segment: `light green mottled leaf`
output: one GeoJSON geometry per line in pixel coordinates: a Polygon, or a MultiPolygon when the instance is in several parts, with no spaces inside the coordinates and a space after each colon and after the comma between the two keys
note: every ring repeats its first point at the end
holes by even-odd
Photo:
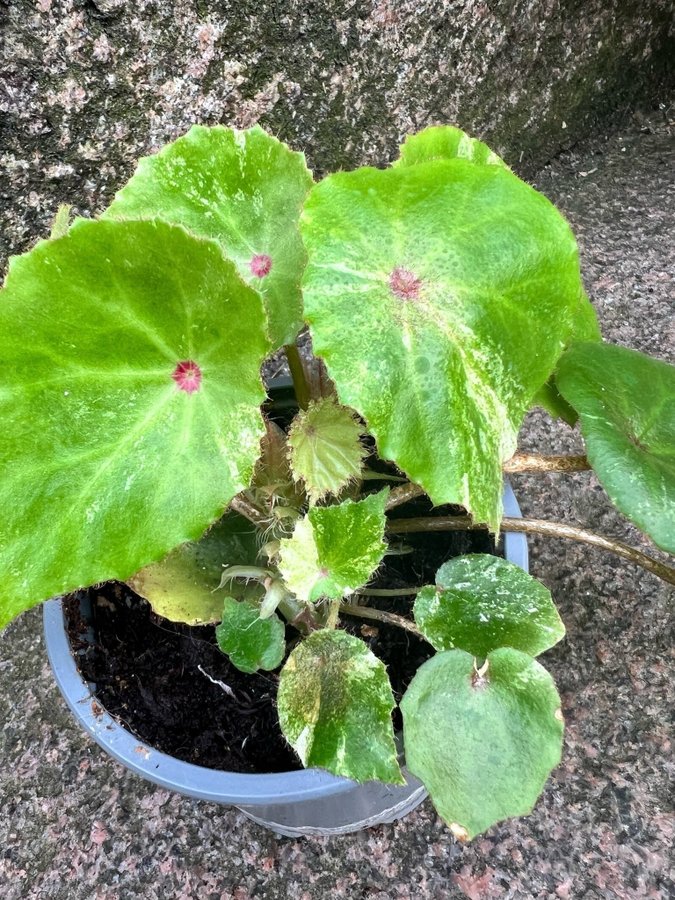
{"type": "Polygon", "coordinates": [[[485,144],[477,139],[472,138],[459,128],[447,125],[429,127],[413,135],[408,135],[400,149],[400,158],[392,165],[397,166],[408,166],[440,159],[446,160],[460,158],[479,165],[493,165],[508,168],[502,159],[485,144]]]}
{"type": "Polygon", "coordinates": [[[313,507],[305,518],[298,523],[291,538],[281,540],[279,569],[290,591],[303,601],[315,601],[323,597],[335,599],[348,595],[367,582],[382,560],[386,547],[384,540],[385,517],[384,510],[389,491],[384,490],[358,501],[347,500],[335,506],[313,507]]]}
{"type": "Polygon", "coordinates": [[[414,606],[415,621],[427,640],[439,651],[457,648],[482,658],[495,649],[509,647],[536,656],[553,646],[564,637],[565,629],[547,588],[516,565],[490,554],[473,554],[451,559],[438,570],[435,587],[425,587],[418,593],[414,606]]]}
{"type": "Polygon", "coordinates": [[[563,728],[559,697],[551,677],[542,666],[525,654],[512,649],[499,649],[487,656],[487,670],[475,670],[473,656],[460,650],[447,651],[436,655],[420,667],[402,700],[406,764],[410,771],[423,781],[438,812],[459,840],[468,840],[501,820],[531,812],[551,770],[560,763],[563,728]]]}
{"type": "Polygon", "coordinates": [[[332,398],[324,398],[317,402],[312,402],[306,410],[301,410],[293,421],[288,438],[291,466],[295,477],[303,482],[310,500],[315,503],[329,494],[335,494],[359,476],[366,451],[361,441],[363,430],[351,411],[341,406],[332,398]]]}
{"type": "Polygon", "coordinates": [[[261,297],[242,282],[215,242],[195,239],[182,229],[159,222],[78,221],[63,238],[41,243],[27,255],[13,259],[0,301],[0,332],[3,336],[0,394],[3,517],[0,523],[0,566],[3,574],[0,626],[42,599],[111,578],[123,580],[184,542],[195,540],[220,516],[231,498],[249,482],[263,429],[259,406],[264,397],[259,371],[267,346],[261,297]]]}
{"type": "Polygon", "coordinates": [[[311,327],[315,352],[324,359],[342,402],[358,411],[365,419],[383,458],[392,460],[438,504],[458,503],[496,530],[501,517],[502,463],[515,452],[517,430],[536,390],[547,380],[570,332],[581,289],[576,246],[569,227],[550,202],[501,166],[475,165],[462,158],[380,170],[366,169],[329,176],[311,191],[300,226],[310,256],[304,279],[306,317],[311,327]]]}
{"type": "Polygon", "coordinates": [[[242,278],[262,293],[269,321],[269,334],[274,348],[293,341],[303,323],[300,281],[305,262],[305,255],[298,229],[300,209],[312,181],[302,153],[295,152],[257,126],[242,132],[220,126],[193,126],[188,133],[162,149],[158,154],[140,160],[136,172],[130,181],[118,194],[104,216],[120,218],[158,218],[184,226],[196,235],[217,239],[235,263],[242,278]]]}
{"type": "Polygon", "coordinates": [[[362,641],[342,631],[324,629],[314,632],[291,653],[281,672],[277,702],[282,731],[306,767],[316,766],[359,782],[377,780],[397,784],[405,783],[398,764],[391,716],[395,703],[386,669],[362,641]]]}
{"type": "Polygon", "coordinates": [[[231,597],[225,597],[221,624],[216,627],[216,638],[221,651],[227,654],[233,665],[241,671],[250,674],[262,669],[269,671],[279,667],[285,654],[285,625],[275,613],[263,619],[259,615],[259,604],[248,601],[239,601],[231,597]]]}
{"type": "Polygon", "coordinates": [[[664,550],[675,554],[675,367],[635,351],[607,344],[576,343],[562,356],[556,379],[561,394],[579,413],[588,459],[613,503],[664,550]]]}
{"type": "MultiPolygon", "coordinates": [[[[189,542],[178,547],[161,561],[143,568],[127,581],[131,588],[150,603],[155,613],[172,621],[195,625],[221,621],[223,608],[222,594],[216,592],[220,584],[224,566],[256,565],[258,553],[255,527],[243,517],[233,512],[229,512],[198,541],[189,542]]],[[[239,584],[229,584],[230,591],[239,584]]],[[[248,590],[242,585],[242,592],[248,590]]]]}

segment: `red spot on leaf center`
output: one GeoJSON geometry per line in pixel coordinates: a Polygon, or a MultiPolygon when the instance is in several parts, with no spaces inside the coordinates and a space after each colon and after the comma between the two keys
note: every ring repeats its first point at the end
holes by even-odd
{"type": "Polygon", "coordinates": [[[268,275],[272,267],[272,260],[270,256],[265,254],[257,254],[250,260],[250,269],[253,275],[258,278],[262,278],[268,275]]]}
{"type": "Polygon", "coordinates": [[[408,301],[418,299],[422,283],[413,272],[402,267],[396,267],[391,273],[389,280],[389,284],[391,292],[400,299],[408,301]]]}
{"type": "Polygon", "coordinates": [[[202,373],[198,364],[191,360],[186,360],[178,363],[171,376],[179,389],[189,394],[193,393],[199,390],[202,379],[202,373]]]}

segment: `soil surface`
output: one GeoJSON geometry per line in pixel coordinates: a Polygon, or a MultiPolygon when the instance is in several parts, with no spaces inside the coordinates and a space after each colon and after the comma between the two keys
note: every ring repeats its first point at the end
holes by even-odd
{"type": "MultiPolygon", "coordinates": [[[[242,674],[217,647],[214,626],[193,627],[169,621],[155,614],[149,604],[123,583],[111,582],[71,595],[64,603],[69,634],[81,674],[96,686],[96,697],[106,710],[138,738],[161,751],[182,760],[209,768],[238,772],[279,772],[302,768],[301,763],[281,733],[276,707],[279,671],[242,674]]],[[[495,546],[486,533],[410,534],[404,545],[413,552],[386,557],[386,563],[371,584],[378,588],[419,586],[433,582],[437,568],[449,558],[468,552],[492,552],[495,546]]],[[[398,627],[346,617],[340,625],[363,640],[388,668],[396,700],[400,699],[418,668],[434,652],[428,644],[398,627]]],[[[369,605],[409,615],[414,595],[391,598],[369,598],[369,605]]],[[[427,514],[430,506],[421,499],[402,507],[402,515],[427,514]]],[[[298,633],[289,626],[286,633],[289,653],[299,638],[298,633]]],[[[398,708],[392,714],[396,730],[403,726],[398,708]]],[[[435,509],[434,515],[459,511],[454,507],[435,509]]],[[[395,539],[398,550],[404,543],[395,539]]]]}

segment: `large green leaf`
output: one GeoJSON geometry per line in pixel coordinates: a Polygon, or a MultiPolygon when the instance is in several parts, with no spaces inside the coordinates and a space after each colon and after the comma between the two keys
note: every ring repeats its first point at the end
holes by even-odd
{"type": "Polygon", "coordinates": [[[363,430],[351,411],[339,405],[331,396],[311,403],[306,410],[301,410],[293,421],[288,438],[291,466],[295,477],[303,482],[310,500],[315,503],[328,494],[336,494],[353,480],[357,479],[362,469],[363,460],[367,452],[361,441],[363,430]]]}
{"type": "Polygon", "coordinates": [[[274,348],[293,341],[303,323],[300,281],[306,258],[298,228],[300,209],[312,181],[303,153],[295,152],[257,126],[242,132],[220,126],[193,126],[189,132],[153,156],[141,159],[131,180],[118,194],[104,216],[120,218],[158,218],[183,225],[196,235],[217,239],[236,264],[240,275],[263,294],[269,321],[269,333],[274,348]]]}
{"type": "Polygon", "coordinates": [[[366,583],[382,560],[386,547],[384,540],[385,518],[384,510],[389,490],[384,490],[358,501],[347,500],[337,505],[322,507],[313,507],[305,518],[299,521],[291,538],[281,540],[279,569],[290,591],[303,601],[315,601],[323,597],[335,599],[348,595],[366,583]]]}
{"type": "Polygon", "coordinates": [[[265,618],[261,618],[259,604],[248,601],[239,601],[231,597],[225,597],[222,612],[222,622],[216,629],[216,638],[221,651],[228,655],[233,665],[241,671],[250,674],[262,669],[268,671],[277,668],[282,662],[285,652],[285,625],[275,613],[265,618]]]}
{"type": "Polygon", "coordinates": [[[501,513],[501,463],[515,452],[517,430],[536,390],[547,380],[570,332],[581,289],[576,245],[569,227],[548,200],[503,168],[454,158],[383,170],[364,169],[330,176],[311,190],[300,226],[310,255],[304,281],[306,316],[312,330],[315,352],[324,359],[342,402],[361,413],[377,441],[380,455],[397,463],[415,483],[422,485],[435,504],[460,503],[478,519],[498,529],[501,513]]]}
{"type": "Polygon", "coordinates": [[[267,346],[261,297],[242,282],[216,242],[194,239],[181,228],[158,222],[81,221],[60,239],[39,244],[31,253],[13,260],[0,299],[0,332],[3,336],[0,396],[3,517],[0,523],[0,565],[2,572],[1,625],[44,598],[110,578],[126,579],[144,565],[162,558],[177,545],[198,538],[250,479],[264,428],[258,406],[264,397],[259,371],[267,346]]]}
{"type": "MultiPolygon", "coordinates": [[[[222,619],[223,607],[222,594],[218,593],[224,566],[256,566],[258,553],[256,530],[250,522],[231,510],[198,541],[189,542],[178,547],[162,560],[144,567],[127,581],[131,588],[150,603],[155,613],[172,621],[195,625],[218,622],[222,619]]],[[[241,595],[247,594],[247,587],[241,586],[241,595]]],[[[230,591],[238,584],[234,582],[228,586],[230,591]]]]}
{"type": "Polygon", "coordinates": [[[664,550],[675,554],[675,367],[635,351],[607,344],[576,343],[561,358],[556,380],[560,392],[579,414],[589,461],[614,504],[664,550]]]}
{"type": "Polygon", "coordinates": [[[392,165],[397,166],[408,166],[439,159],[465,159],[479,165],[494,165],[508,168],[502,159],[484,143],[471,137],[455,126],[442,125],[431,126],[413,135],[408,135],[400,149],[400,158],[392,165]]]}
{"type": "Polygon", "coordinates": [[[283,733],[306,767],[317,766],[359,782],[377,780],[397,784],[404,783],[397,759],[391,715],[395,703],[386,669],[362,641],[342,631],[325,629],[314,632],[292,652],[281,672],[278,695],[279,719],[283,733]]]}
{"type": "Polygon", "coordinates": [[[530,813],[550,772],[560,762],[563,728],[560,702],[553,680],[543,667],[524,653],[511,649],[499,649],[487,656],[487,668],[476,671],[473,656],[458,649],[436,654],[419,669],[402,700],[406,764],[411,772],[423,781],[436,808],[458,839],[468,840],[504,818],[530,813]]]}
{"type": "Polygon", "coordinates": [[[426,638],[436,650],[460,649],[482,658],[492,651],[506,646],[535,656],[556,644],[564,635],[565,629],[547,588],[516,565],[490,554],[473,554],[452,559],[441,566],[436,575],[436,587],[424,587],[418,594],[414,606],[415,621],[426,638]]]}

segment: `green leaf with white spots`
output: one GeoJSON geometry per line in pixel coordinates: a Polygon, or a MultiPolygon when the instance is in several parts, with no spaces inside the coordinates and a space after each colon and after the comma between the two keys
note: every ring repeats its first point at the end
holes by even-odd
{"type": "Polygon", "coordinates": [[[300,224],[309,257],[304,280],[305,308],[316,354],[324,359],[341,401],[363,415],[383,457],[393,461],[438,504],[459,503],[477,519],[497,530],[501,516],[502,462],[514,455],[517,431],[536,391],[547,380],[570,333],[581,290],[576,244],[568,225],[549,201],[500,165],[477,165],[460,158],[380,170],[368,169],[331,175],[311,190],[300,224]]]}
{"type": "Polygon", "coordinates": [[[675,553],[675,367],[635,351],[607,344],[576,343],[562,356],[556,377],[557,386],[565,399],[579,414],[588,459],[610,498],[620,511],[651,537],[658,546],[667,552],[675,553]]]}
{"type": "Polygon", "coordinates": [[[455,126],[442,125],[429,127],[413,135],[408,135],[400,149],[400,158],[392,165],[397,166],[409,166],[440,159],[448,160],[457,158],[464,159],[478,165],[493,165],[508,168],[502,159],[484,143],[471,137],[455,126]]]}
{"type": "Polygon", "coordinates": [[[455,558],[447,562],[438,570],[435,587],[425,587],[418,593],[414,606],[414,618],[423,634],[436,650],[460,649],[482,658],[500,647],[509,647],[536,656],[558,643],[564,637],[565,629],[547,588],[516,565],[490,554],[473,554],[455,558]]]}
{"type": "Polygon", "coordinates": [[[282,732],[306,767],[321,767],[336,775],[362,782],[377,780],[394,784],[405,783],[398,764],[391,716],[395,703],[386,669],[362,641],[342,631],[322,629],[314,632],[293,650],[281,671],[277,702],[282,732]]]}
{"type": "Polygon", "coordinates": [[[311,502],[315,503],[329,494],[335,494],[359,477],[366,451],[361,441],[363,430],[351,411],[341,406],[332,398],[324,398],[316,402],[312,402],[306,410],[301,410],[293,421],[288,438],[291,465],[295,478],[303,482],[311,502]]]}
{"type": "Polygon", "coordinates": [[[425,785],[438,812],[459,840],[469,840],[501,820],[531,812],[552,769],[560,763],[563,729],[560,700],[552,678],[542,666],[526,654],[505,647],[488,654],[486,669],[475,670],[475,658],[459,649],[437,654],[419,668],[400,704],[403,715],[406,765],[425,785]]]}
{"type": "Polygon", "coordinates": [[[294,340],[303,323],[300,281],[306,258],[298,228],[301,207],[312,181],[303,153],[295,152],[257,126],[241,132],[221,126],[207,127],[195,125],[189,132],[150,157],[141,159],[131,180],[116,196],[104,217],[135,219],[155,217],[184,226],[196,235],[216,239],[235,263],[241,277],[263,295],[269,322],[269,334],[274,349],[294,340]]]}
{"type": "Polygon", "coordinates": [[[197,540],[222,514],[231,498],[249,483],[264,426],[258,408],[265,396],[258,371],[267,349],[261,297],[243,283],[217,243],[197,239],[180,228],[160,222],[79,221],[60,239],[40,243],[32,252],[12,260],[0,301],[0,331],[3,335],[0,395],[3,518],[0,524],[0,566],[3,573],[0,626],[41,600],[107,579],[123,580],[184,542],[197,540]]]}
{"type": "MultiPolygon", "coordinates": [[[[130,587],[149,602],[155,613],[171,621],[195,625],[221,621],[223,606],[222,595],[218,591],[224,566],[256,566],[258,554],[256,530],[248,520],[233,512],[229,512],[199,540],[187,543],[178,547],[162,560],[145,567],[126,581],[130,587]]],[[[239,587],[238,597],[249,596],[252,588],[233,581],[228,587],[230,591],[239,587]]]]}
{"type": "Polygon", "coordinates": [[[384,510],[389,491],[384,490],[358,501],[347,500],[337,505],[311,508],[308,515],[297,524],[292,537],[281,540],[279,569],[289,590],[303,601],[316,601],[322,598],[336,599],[349,595],[368,581],[382,560],[386,547],[384,540],[385,518],[384,510]]]}
{"type": "Polygon", "coordinates": [[[226,597],[222,602],[222,623],[216,627],[216,637],[220,650],[227,654],[234,667],[245,673],[250,674],[262,669],[270,672],[280,665],[285,654],[285,625],[275,613],[265,618],[260,618],[260,608],[258,603],[249,601],[239,601],[231,597],[226,597]]]}

